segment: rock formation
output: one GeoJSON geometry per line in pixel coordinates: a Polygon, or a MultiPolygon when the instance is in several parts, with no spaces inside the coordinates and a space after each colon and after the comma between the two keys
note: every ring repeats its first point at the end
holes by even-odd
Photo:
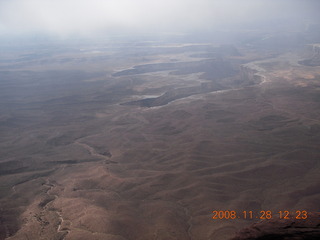
{"type": "Polygon", "coordinates": [[[264,72],[265,70],[254,64],[248,63],[250,64],[245,64],[240,66],[240,75],[242,80],[252,84],[256,84],[262,82],[264,77],[262,74],[263,70],[264,72]]]}

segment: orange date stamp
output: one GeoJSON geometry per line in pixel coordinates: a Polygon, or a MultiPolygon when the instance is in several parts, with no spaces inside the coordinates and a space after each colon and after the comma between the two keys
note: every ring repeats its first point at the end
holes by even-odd
{"type": "Polygon", "coordinates": [[[257,212],[253,211],[244,211],[240,212],[240,211],[227,210],[223,211],[215,210],[213,211],[212,212],[212,219],[214,220],[231,219],[258,219],[262,220],[269,219],[276,219],[274,218],[283,219],[297,219],[304,220],[308,218],[308,212],[304,210],[290,211],[285,210],[281,211],[262,210],[257,212]]]}

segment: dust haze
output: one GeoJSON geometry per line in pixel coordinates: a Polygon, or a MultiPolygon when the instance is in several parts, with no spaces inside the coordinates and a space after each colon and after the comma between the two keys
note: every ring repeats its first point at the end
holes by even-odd
{"type": "Polygon", "coordinates": [[[301,21],[307,21],[318,16],[319,3],[315,1],[287,0],[274,1],[254,0],[218,0],[214,1],[210,0],[175,0],[151,1],[139,0],[132,1],[126,0],[111,1],[94,0],[90,1],[84,0],[59,0],[55,1],[45,0],[15,0],[7,1],[1,0],[0,5],[0,35],[47,34],[53,36],[66,37],[77,35],[92,37],[98,34],[129,33],[140,32],[178,32],[211,31],[219,29],[251,28],[278,27],[284,24],[297,28],[301,27],[301,21]]]}

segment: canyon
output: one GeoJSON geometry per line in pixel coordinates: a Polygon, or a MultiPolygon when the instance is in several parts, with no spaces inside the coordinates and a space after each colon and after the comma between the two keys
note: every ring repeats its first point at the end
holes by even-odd
{"type": "MultiPolygon", "coordinates": [[[[0,109],[1,152],[0,171],[0,239],[14,240],[21,239],[108,239],[113,240],[156,239],[170,240],[245,239],[247,230],[258,239],[264,236],[254,233],[254,226],[272,231],[273,222],[283,222],[277,214],[263,226],[257,216],[260,211],[308,211],[311,220],[318,214],[319,186],[320,95],[320,68],[318,64],[319,49],[316,43],[292,42],[283,48],[262,40],[265,33],[255,33],[257,41],[230,44],[212,43],[132,42],[58,45],[43,45],[39,50],[7,51],[0,63],[0,109]],[[213,211],[253,211],[255,218],[213,219],[213,211]]],[[[308,222],[301,221],[297,224],[297,229],[308,222]]]]}

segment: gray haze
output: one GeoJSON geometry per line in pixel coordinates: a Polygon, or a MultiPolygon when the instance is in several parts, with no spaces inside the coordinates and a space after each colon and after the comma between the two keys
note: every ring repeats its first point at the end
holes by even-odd
{"type": "Polygon", "coordinates": [[[46,34],[63,37],[74,35],[94,36],[99,33],[107,34],[119,31],[132,32],[175,32],[208,31],[215,29],[222,29],[260,27],[267,27],[284,24],[290,28],[300,27],[301,24],[316,19],[320,1],[302,0],[0,0],[0,36],[35,34],[46,34]]]}

